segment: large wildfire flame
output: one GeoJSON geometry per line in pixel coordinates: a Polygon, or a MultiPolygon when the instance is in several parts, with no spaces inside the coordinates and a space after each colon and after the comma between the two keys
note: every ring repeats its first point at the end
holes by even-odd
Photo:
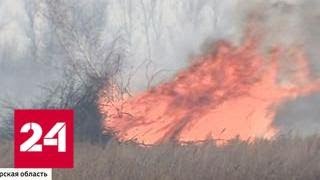
{"type": "Polygon", "coordinates": [[[107,95],[110,91],[106,88],[100,99],[100,110],[106,116],[105,128],[114,132],[121,141],[131,140],[146,144],[152,144],[164,142],[170,140],[176,140],[181,142],[200,141],[208,139],[227,140],[237,137],[243,140],[251,139],[256,137],[269,138],[273,137],[278,131],[273,125],[273,121],[278,106],[291,99],[320,91],[320,81],[311,77],[308,62],[302,50],[298,48],[275,48],[268,53],[261,53],[257,41],[251,38],[238,47],[226,42],[221,42],[215,47],[215,52],[197,59],[189,68],[178,73],[175,79],[132,97],[124,99],[112,99],[107,95]]]}

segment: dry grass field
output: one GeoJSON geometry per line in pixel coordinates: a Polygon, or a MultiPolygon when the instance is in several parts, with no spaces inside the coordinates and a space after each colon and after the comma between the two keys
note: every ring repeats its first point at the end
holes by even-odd
{"type": "MultiPolygon", "coordinates": [[[[144,148],[131,143],[120,143],[116,141],[111,141],[104,145],[93,145],[85,143],[76,143],[75,152],[75,169],[58,169],[54,170],[54,180],[163,180],[204,180],[208,179],[221,180],[265,180],[269,179],[280,180],[315,180],[320,179],[320,137],[314,136],[307,138],[280,138],[274,141],[258,140],[250,144],[235,140],[228,145],[221,147],[215,146],[213,142],[207,142],[200,145],[185,145],[183,146],[172,143],[164,144],[148,148],[144,148]]],[[[2,167],[12,167],[12,144],[4,141],[1,145],[1,155],[0,162],[2,167]]]]}

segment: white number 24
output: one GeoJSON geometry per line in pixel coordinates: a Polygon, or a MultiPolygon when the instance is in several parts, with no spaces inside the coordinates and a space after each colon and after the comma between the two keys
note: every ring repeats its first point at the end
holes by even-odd
{"type": "Polygon", "coordinates": [[[44,137],[43,144],[37,144],[37,143],[40,139],[42,135],[42,130],[41,126],[37,123],[33,122],[30,122],[23,125],[20,130],[21,133],[28,133],[31,129],[33,132],[32,136],[20,145],[20,151],[23,152],[42,152],[42,146],[58,146],[58,152],[66,152],[66,124],[63,122],[57,122],[49,131],[44,137]],[[55,138],[56,133],[57,134],[57,138],[55,138]]]}

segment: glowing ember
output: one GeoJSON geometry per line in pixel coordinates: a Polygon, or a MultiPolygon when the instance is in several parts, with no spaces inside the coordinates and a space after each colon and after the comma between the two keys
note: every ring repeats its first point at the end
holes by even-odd
{"type": "MultiPolygon", "coordinates": [[[[238,48],[226,42],[219,42],[215,53],[199,59],[189,68],[179,73],[174,80],[160,85],[148,91],[129,98],[115,100],[103,94],[100,99],[100,110],[106,116],[105,128],[114,132],[120,140],[133,140],[140,143],[151,144],[163,142],[168,140],[189,141],[199,141],[210,139],[228,140],[237,136],[243,140],[256,137],[270,138],[276,134],[277,130],[272,124],[277,107],[282,103],[298,96],[303,96],[320,90],[320,80],[313,80],[309,75],[308,62],[301,51],[292,49],[285,51],[281,48],[275,49],[266,55],[259,52],[256,41],[250,39],[238,48]],[[290,62],[290,66],[285,66],[295,70],[280,76],[280,69],[285,70],[283,64],[290,62]]],[[[107,88],[104,93],[111,93],[107,88]]]]}

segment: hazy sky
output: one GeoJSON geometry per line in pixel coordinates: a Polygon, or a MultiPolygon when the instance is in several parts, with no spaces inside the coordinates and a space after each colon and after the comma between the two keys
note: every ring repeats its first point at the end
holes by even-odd
{"type": "MultiPolygon", "coordinates": [[[[101,37],[106,39],[121,35],[126,39],[126,50],[127,56],[126,60],[125,73],[134,75],[131,85],[133,91],[143,90],[146,86],[146,76],[151,76],[153,72],[161,69],[165,70],[158,80],[169,77],[176,72],[176,70],[186,66],[190,59],[190,55],[200,54],[202,45],[208,40],[224,38],[233,35],[236,27],[232,22],[233,8],[235,1],[231,0],[220,2],[214,0],[210,1],[191,1],[186,3],[176,0],[152,1],[154,0],[137,1],[119,0],[104,0],[108,2],[104,35],[101,37]],[[151,10],[153,1],[157,3],[155,10],[151,10]],[[146,62],[150,60],[152,62],[148,66],[146,62]],[[145,72],[147,67],[150,72],[145,72]]],[[[39,93],[38,86],[45,81],[50,81],[52,77],[48,71],[48,67],[33,62],[32,57],[28,56],[31,41],[27,33],[30,24],[25,9],[25,3],[29,1],[17,0],[1,0],[0,7],[0,47],[1,56],[0,62],[4,62],[10,69],[6,68],[1,70],[0,75],[0,82],[3,87],[0,94],[4,94],[9,95],[18,99],[28,99],[39,93]]],[[[38,32],[42,27],[37,27],[38,32]]]]}

